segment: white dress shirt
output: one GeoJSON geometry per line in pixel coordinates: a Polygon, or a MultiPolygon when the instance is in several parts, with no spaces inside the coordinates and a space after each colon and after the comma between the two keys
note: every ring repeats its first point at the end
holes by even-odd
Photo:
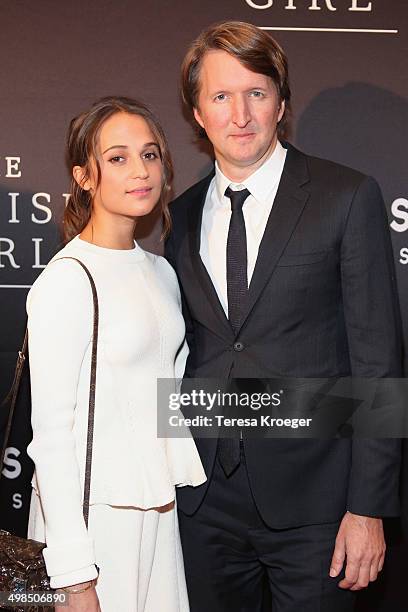
{"type": "Polygon", "coordinates": [[[247,276],[250,283],[255,266],[259,248],[274,201],[283,170],[287,151],[278,141],[273,153],[256,171],[240,184],[233,183],[222,172],[215,161],[215,175],[209,186],[203,210],[200,246],[200,256],[208,272],[227,317],[228,311],[226,269],[226,249],[228,232],[231,214],[231,200],[224,195],[227,187],[236,190],[248,189],[250,193],[243,206],[247,240],[247,276]]]}

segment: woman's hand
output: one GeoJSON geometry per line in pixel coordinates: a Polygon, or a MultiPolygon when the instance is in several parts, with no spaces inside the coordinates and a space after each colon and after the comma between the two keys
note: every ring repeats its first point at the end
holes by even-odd
{"type": "MultiPolygon", "coordinates": [[[[99,601],[94,584],[92,587],[80,593],[73,593],[69,594],[64,591],[68,601],[68,605],[61,606],[57,605],[55,607],[55,612],[101,612],[99,601]]],[[[72,589],[80,589],[86,586],[88,583],[83,583],[76,585],[72,585],[72,589]]],[[[68,591],[71,587],[67,587],[68,591]]]]}

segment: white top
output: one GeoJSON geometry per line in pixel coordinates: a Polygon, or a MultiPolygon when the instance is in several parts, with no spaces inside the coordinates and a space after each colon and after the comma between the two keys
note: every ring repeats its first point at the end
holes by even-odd
{"type": "Polygon", "coordinates": [[[285,163],[287,150],[278,141],[272,154],[256,171],[240,184],[233,183],[222,173],[216,161],[215,166],[215,176],[211,182],[207,193],[203,211],[201,230],[200,255],[212,281],[227,318],[228,315],[226,268],[226,249],[228,232],[231,214],[231,200],[224,195],[227,187],[236,190],[248,189],[251,195],[245,200],[243,207],[247,239],[247,277],[250,284],[257,258],[260,244],[274,201],[285,163]]]}
{"type": "MultiPolygon", "coordinates": [[[[99,304],[99,325],[94,442],[90,503],[149,508],[165,505],[175,498],[174,485],[199,485],[206,480],[193,438],[159,439],[156,434],[156,378],[182,377],[188,350],[184,339],[185,329],[181,311],[179,289],[175,273],[164,258],[145,252],[136,243],[133,250],[117,250],[98,247],[76,237],[50,261],[65,256],[77,257],[88,267],[95,281],[99,304]]],[[[48,574],[52,576],[71,573],[94,563],[93,544],[87,533],[82,513],[82,502],[85,462],[93,317],[93,303],[90,283],[82,267],[73,260],[63,260],[49,264],[33,285],[27,299],[32,405],[33,440],[27,450],[35,464],[33,486],[40,496],[44,514],[47,546],[44,553],[48,574]]]]}

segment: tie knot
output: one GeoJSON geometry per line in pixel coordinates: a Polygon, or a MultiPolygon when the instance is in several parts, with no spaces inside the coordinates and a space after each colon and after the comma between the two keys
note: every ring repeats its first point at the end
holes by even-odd
{"type": "Polygon", "coordinates": [[[250,194],[249,189],[237,190],[233,190],[228,186],[225,192],[225,196],[229,198],[231,202],[231,211],[242,209],[244,203],[247,198],[250,194]]]}

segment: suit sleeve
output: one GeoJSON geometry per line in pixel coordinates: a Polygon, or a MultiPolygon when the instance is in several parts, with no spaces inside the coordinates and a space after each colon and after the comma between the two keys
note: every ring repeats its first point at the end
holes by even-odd
{"type": "MultiPolygon", "coordinates": [[[[353,377],[396,378],[402,375],[401,327],[392,250],[385,207],[379,187],[372,178],[367,177],[360,184],[353,197],[341,246],[341,272],[343,300],[351,367],[353,377]]],[[[352,447],[352,464],[349,483],[347,510],[356,514],[367,516],[393,516],[399,514],[399,500],[398,496],[401,443],[399,439],[383,439],[355,438],[352,447]]]]}
{"type": "Polygon", "coordinates": [[[44,553],[47,572],[51,579],[51,587],[56,588],[89,580],[97,576],[93,541],[87,532],[82,509],[82,489],[73,428],[78,384],[82,363],[91,341],[93,312],[91,288],[86,277],[76,262],[60,261],[49,265],[30,291],[27,302],[32,406],[33,439],[27,450],[35,465],[36,480],[45,522],[46,547],[44,553]]]}
{"type": "MultiPolygon", "coordinates": [[[[186,330],[186,339],[190,355],[190,359],[194,352],[194,332],[192,319],[185,297],[182,285],[179,279],[179,284],[181,296],[181,304],[186,330]]],[[[164,256],[176,272],[178,278],[177,260],[176,258],[175,239],[175,229],[173,229],[167,239],[165,245],[164,256]]],[[[188,371],[184,374],[188,377],[188,371]]]]}

